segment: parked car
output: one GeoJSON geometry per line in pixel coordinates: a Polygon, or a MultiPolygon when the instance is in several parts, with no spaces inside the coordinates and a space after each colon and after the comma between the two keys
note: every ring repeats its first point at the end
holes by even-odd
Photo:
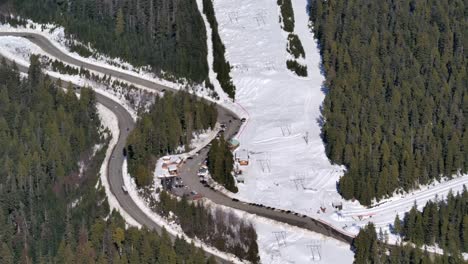
{"type": "Polygon", "coordinates": [[[127,190],[126,186],[122,185],[121,187],[123,192],[126,194],[128,194],[128,190],[127,190]]]}

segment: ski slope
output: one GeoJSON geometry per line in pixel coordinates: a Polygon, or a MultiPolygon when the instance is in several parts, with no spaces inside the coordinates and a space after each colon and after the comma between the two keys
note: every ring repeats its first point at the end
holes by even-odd
{"type": "MultiPolygon", "coordinates": [[[[323,251],[322,259],[327,261],[321,263],[336,263],[337,259],[341,263],[351,263],[353,254],[348,246],[336,240],[325,237],[315,233],[292,227],[286,227],[274,221],[268,221],[255,222],[256,228],[259,235],[259,246],[262,263],[300,263],[307,262],[312,258],[308,244],[317,243],[321,245],[320,253],[323,251]],[[278,246],[273,232],[285,232],[287,246],[278,246]],[[337,252],[341,253],[337,256],[333,255],[337,252]]],[[[39,47],[25,38],[4,36],[6,37],[0,37],[0,50],[3,55],[24,65],[29,65],[29,59],[32,54],[40,54],[53,58],[51,55],[46,53],[39,47]]],[[[164,222],[160,217],[151,212],[144,201],[140,197],[128,174],[125,180],[129,193],[137,202],[139,207],[147,213],[155,221],[167,227],[172,233],[182,235],[179,228],[171,223],[164,222]]],[[[95,89],[95,91],[113,99],[126,107],[127,110],[131,111],[119,94],[111,94],[98,84],[79,77],[60,74],[51,71],[47,71],[48,74],[82,85],[89,85],[95,89]]],[[[99,107],[100,115],[102,116],[104,124],[111,130],[114,136],[119,133],[116,123],[116,117],[107,108],[99,107]]],[[[110,204],[112,208],[120,209],[119,204],[108,189],[108,184],[106,180],[103,183],[106,189],[110,204]]],[[[133,225],[140,226],[130,215],[126,214],[124,210],[119,210],[129,225],[133,225]]],[[[25,29],[16,29],[3,25],[0,30],[9,29],[5,31],[21,32],[25,29]]],[[[233,105],[228,99],[224,98],[220,103],[229,105],[233,105]]],[[[214,251],[214,249],[207,247],[207,250],[218,255],[223,255],[223,253],[214,251]]],[[[42,33],[50,39],[54,39],[54,35],[44,32],[42,33]]],[[[105,175],[105,169],[108,167],[103,164],[101,174],[105,175]]],[[[243,213],[244,217],[255,217],[252,215],[243,213]]],[[[194,142],[196,148],[201,142],[194,142]]],[[[80,60],[88,61],[88,59],[80,58],[80,60]]],[[[241,107],[236,110],[244,111],[241,107]]],[[[109,65],[109,69],[116,66],[109,65]]],[[[132,111],[134,118],[136,117],[134,111],[132,111]]],[[[233,109],[240,107],[234,105],[233,109]]],[[[231,261],[237,261],[233,257],[231,261]]],[[[35,32],[35,30],[25,30],[35,32]]],[[[100,63],[104,64],[106,62],[102,61],[100,63]]],[[[110,152],[107,157],[110,158],[110,152]]]]}
{"type": "MultiPolygon", "coordinates": [[[[331,224],[351,234],[356,234],[360,227],[371,221],[385,229],[393,220],[397,212],[401,217],[417,200],[418,208],[422,207],[428,199],[443,198],[451,188],[455,191],[461,190],[463,185],[468,183],[468,175],[462,175],[458,178],[431,186],[427,186],[410,194],[392,197],[379,206],[369,209],[363,207],[356,203],[344,201],[336,191],[336,182],[344,171],[343,167],[330,164],[325,154],[323,143],[320,137],[320,107],[325,96],[322,85],[324,78],[320,71],[320,56],[313,36],[308,29],[308,20],[305,7],[307,0],[293,0],[293,6],[295,11],[296,31],[305,47],[309,78],[299,78],[286,69],[286,42],[287,34],[281,30],[278,21],[278,8],[275,1],[257,0],[253,1],[243,0],[234,1],[218,0],[214,4],[222,39],[226,46],[227,57],[233,67],[232,75],[237,88],[237,96],[234,104],[224,97],[225,102],[219,102],[227,105],[248,119],[238,135],[242,148],[247,148],[251,155],[250,165],[244,169],[246,183],[239,185],[240,193],[235,195],[240,199],[303,213],[331,224]],[[335,212],[330,205],[335,202],[342,202],[345,209],[341,212],[335,212]],[[320,206],[327,207],[325,212],[320,211],[320,206]]],[[[262,256],[268,256],[275,253],[272,233],[263,238],[259,235],[262,256]]],[[[0,47],[1,51],[10,50],[11,54],[20,52],[24,43],[11,44],[13,40],[0,37],[0,47]]],[[[60,38],[60,29],[48,32],[41,32],[60,46],[64,43],[60,38]]],[[[301,246],[299,251],[287,251],[291,254],[305,256],[309,254],[307,248],[301,246]]],[[[116,68],[103,60],[95,61],[110,68],[116,68]]],[[[23,51],[18,54],[39,53],[34,47],[28,52],[23,51]]],[[[7,26],[0,26],[1,30],[18,31],[7,26]]],[[[140,72],[134,75],[145,75],[149,80],[155,78],[140,72]]],[[[293,236],[298,236],[303,230],[296,230],[293,236]]],[[[24,56],[16,59],[28,60],[24,56]]],[[[180,84],[170,84],[175,87],[180,84]]],[[[39,30],[27,29],[34,32],[39,30]]],[[[261,227],[256,230],[262,232],[261,227]]]]}
{"type": "Polygon", "coordinates": [[[306,0],[292,0],[295,16],[295,32],[302,42],[306,55],[304,62],[308,67],[308,78],[302,78],[295,75],[286,68],[286,60],[291,56],[286,52],[287,34],[280,28],[278,7],[276,1],[260,0],[214,1],[215,11],[219,26],[220,35],[226,47],[227,59],[233,67],[232,76],[236,87],[236,102],[246,110],[248,119],[237,136],[241,144],[240,149],[247,149],[250,154],[249,166],[242,166],[245,183],[238,184],[239,193],[234,195],[241,200],[252,202],[305,214],[330,224],[351,235],[358,234],[359,228],[371,221],[378,227],[388,230],[388,225],[392,223],[397,213],[401,216],[416,203],[420,209],[428,200],[445,197],[450,190],[455,192],[462,190],[464,184],[468,184],[468,175],[458,175],[452,180],[421,187],[421,189],[404,195],[397,195],[378,203],[379,205],[368,209],[355,202],[343,200],[336,190],[336,183],[344,173],[344,167],[331,164],[325,153],[325,148],[320,136],[322,119],[320,108],[325,97],[323,83],[324,79],[320,67],[321,60],[317,44],[310,31],[306,0]],[[331,204],[343,204],[343,211],[336,211],[331,204]]]}

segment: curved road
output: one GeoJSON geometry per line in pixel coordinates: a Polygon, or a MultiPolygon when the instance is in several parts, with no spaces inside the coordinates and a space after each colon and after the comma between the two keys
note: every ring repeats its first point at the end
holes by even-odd
{"type": "MultiPolygon", "coordinates": [[[[191,188],[216,203],[222,205],[242,210],[247,212],[306,229],[328,236],[338,239],[347,243],[351,243],[352,237],[320,221],[307,217],[284,212],[284,211],[272,209],[234,201],[230,198],[220,193],[205,187],[199,182],[196,173],[200,163],[205,159],[207,150],[203,150],[201,154],[192,160],[187,160],[186,164],[181,171],[181,175],[191,188]]],[[[113,152],[112,157],[108,165],[108,177],[111,190],[121,205],[123,209],[129,213],[135,220],[148,227],[158,230],[162,229],[155,223],[142,211],[138,207],[130,197],[122,191],[123,179],[121,170],[123,161],[122,149],[125,145],[126,138],[134,125],[133,121],[127,111],[122,107],[116,103],[110,103],[110,107],[119,118],[119,127],[121,131],[117,144],[113,152]]],[[[0,32],[0,36],[10,36],[25,37],[40,47],[46,52],[58,59],[70,64],[104,74],[112,76],[137,85],[160,91],[163,89],[175,91],[176,90],[136,76],[99,66],[76,59],[64,53],[57,48],[45,37],[37,33],[7,32],[0,32]]],[[[233,112],[228,109],[218,105],[219,121],[228,124],[228,120],[232,120],[226,132],[226,138],[233,136],[238,130],[239,123],[238,118],[233,112]]],[[[104,101],[110,99],[98,97],[104,101]]]]}
{"type": "MultiPolygon", "coordinates": [[[[111,170],[122,166],[123,160],[122,151],[118,152],[119,148],[121,150],[124,146],[129,133],[134,126],[134,120],[128,112],[122,105],[107,97],[98,93],[94,93],[98,102],[110,110],[116,115],[120,132],[119,137],[108,164],[108,176],[109,180],[112,175],[118,176],[122,169],[111,170]],[[128,127],[130,131],[126,131],[128,127]]],[[[121,206],[141,224],[160,232],[163,229],[155,223],[143,212],[136,205],[131,199],[118,199],[121,206]]],[[[109,181],[111,189],[114,195],[125,196],[121,188],[123,184],[123,177],[112,177],[115,180],[109,181]]],[[[28,72],[28,68],[21,65],[17,65],[20,71],[26,73],[28,72]]],[[[66,87],[67,82],[62,81],[64,87],[66,87]]],[[[56,78],[49,76],[51,79],[56,80],[56,78]]],[[[0,58],[2,58],[1,54],[0,58]]]]}

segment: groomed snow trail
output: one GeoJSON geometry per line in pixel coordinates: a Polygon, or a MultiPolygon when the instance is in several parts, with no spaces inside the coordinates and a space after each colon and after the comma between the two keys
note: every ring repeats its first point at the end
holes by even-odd
{"type": "Polygon", "coordinates": [[[239,192],[235,197],[245,201],[258,203],[305,214],[330,224],[351,235],[358,233],[359,228],[371,221],[377,226],[388,230],[388,225],[392,223],[397,213],[401,216],[411,208],[415,201],[420,209],[428,200],[445,197],[450,190],[454,192],[461,191],[464,185],[468,185],[468,175],[457,175],[458,178],[429,186],[423,186],[420,190],[403,195],[397,195],[379,203],[381,205],[368,209],[356,202],[344,201],[337,192],[336,183],[344,173],[344,167],[332,165],[326,156],[320,128],[321,116],[320,108],[325,97],[323,83],[325,77],[321,74],[320,65],[321,60],[317,44],[309,28],[309,20],[306,0],[292,0],[295,17],[295,32],[299,37],[305,49],[308,78],[297,77],[286,68],[286,60],[291,56],[286,52],[287,33],[282,30],[278,21],[279,13],[276,1],[260,0],[219,0],[213,2],[219,25],[220,35],[226,47],[227,57],[233,67],[232,74],[236,88],[236,102],[245,107],[250,116],[249,123],[243,126],[243,133],[238,136],[241,143],[240,149],[247,149],[250,153],[250,165],[242,168],[246,184],[239,184],[239,192]],[[342,203],[344,207],[343,212],[337,212],[332,208],[332,203],[342,203]]]}

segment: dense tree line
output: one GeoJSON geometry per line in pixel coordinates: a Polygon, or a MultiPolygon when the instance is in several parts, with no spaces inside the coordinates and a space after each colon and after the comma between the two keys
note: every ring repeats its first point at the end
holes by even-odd
{"type": "Polygon", "coordinates": [[[207,160],[207,164],[210,174],[214,180],[224,186],[228,190],[232,192],[237,193],[238,189],[235,183],[233,175],[234,163],[234,158],[228,143],[222,135],[220,138],[212,141],[212,145],[209,151],[207,160]]]}
{"type": "Polygon", "coordinates": [[[128,169],[130,173],[136,180],[137,186],[142,187],[152,184],[152,177],[156,161],[160,157],[164,155],[176,153],[177,149],[184,145],[187,151],[195,132],[215,127],[217,119],[217,110],[215,105],[199,98],[184,91],[176,93],[167,93],[162,97],[156,97],[155,102],[147,113],[143,113],[138,120],[135,128],[131,133],[127,141],[128,163],[128,169]]]}
{"type": "Polygon", "coordinates": [[[452,256],[448,254],[440,255],[432,254],[428,252],[412,246],[400,244],[396,245],[387,245],[382,233],[377,234],[373,223],[370,223],[361,230],[353,242],[353,249],[355,253],[354,263],[359,264],[379,263],[382,264],[458,264],[466,263],[458,256],[452,256]]]}
{"type": "MultiPolygon", "coordinates": [[[[15,66],[8,66],[4,60],[0,65],[0,243],[0,264],[25,263],[64,263],[173,263],[202,264],[206,263],[203,251],[178,238],[173,245],[166,232],[160,236],[153,231],[132,228],[126,229],[126,225],[120,215],[110,211],[102,185],[97,185],[98,172],[105,155],[105,147],[93,154],[93,145],[106,143],[98,130],[101,125],[97,112],[95,96],[91,89],[81,88],[79,100],[71,88],[64,92],[60,83],[55,84],[46,76],[42,74],[38,57],[32,55],[28,78],[21,78],[15,66]],[[85,170],[79,174],[78,161],[83,164],[85,170]]],[[[212,258],[209,263],[215,263],[212,258]]]]}
{"type": "Polygon", "coordinates": [[[171,216],[170,212],[175,214],[177,222],[189,237],[196,237],[224,252],[228,252],[233,254],[241,259],[247,260],[253,263],[259,263],[260,259],[258,254],[257,235],[255,229],[252,224],[238,217],[232,213],[227,213],[220,209],[214,211],[201,202],[189,202],[184,195],[180,200],[163,191],[160,194],[160,199],[156,206],[158,214],[162,215],[167,218],[171,216]]]}
{"type": "Polygon", "coordinates": [[[299,38],[296,34],[290,33],[288,36],[288,40],[287,51],[297,59],[301,57],[304,58],[305,58],[305,52],[301,42],[299,38]]]}
{"type": "MultiPolygon", "coordinates": [[[[118,0],[114,1],[92,0],[6,0],[10,5],[4,4],[3,8],[13,7],[8,10],[34,20],[41,23],[55,22],[64,27],[67,35],[84,43],[89,43],[101,53],[114,57],[119,57],[137,66],[151,65],[156,74],[167,73],[176,77],[183,77],[199,83],[207,80],[208,74],[206,36],[206,30],[195,0],[118,0]]],[[[92,55],[85,46],[70,42],[70,47],[81,54],[86,55],[92,55]]]]}
{"type": "Polygon", "coordinates": [[[397,189],[409,190],[443,176],[450,177],[459,171],[467,172],[468,167],[467,90],[467,57],[463,33],[468,27],[465,10],[466,2],[462,0],[437,0],[423,1],[401,0],[370,1],[358,0],[352,1],[312,1],[311,14],[315,33],[320,45],[326,77],[326,86],[329,90],[323,105],[324,124],[323,131],[327,155],[334,163],[347,165],[347,171],[339,183],[339,189],[345,199],[357,198],[362,204],[369,205],[374,197],[379,199],[392,194],[397,189]]]}
{"type": "Polygon", "coordinates": [[[77,186],[87,181],[86,177],[78,177],[78,161],[87,161],[91,147],[99,141],[98,129],[100,122],[96,111],[94,94],[88,89],[83,89],[79,100],[72,91],[63,92],[47,77],[42,74],[38,57],[33,55],[27,79],[20,78],[16,66],[8,66],[4,60],[0,66],[0,214],[0,241],[2,250],[8,260],[17,263],[31,260],[37,263],[43,258],[51,260],[57,253],[58,245],[63,238],[67,227],[63,216],[70,215],[67,211],[67,202],[71,202],[72,197],[76,199],[77,186]]]}
{"type": "Polygon", "coordinates": [[[99,76],[82,67],[79,68],[65,64],[58,60],[49,58],[45,56],[41,56],[41,65],[46,69],[47,69],[64,74],[71,75],[77,75],[100,84],[103,84],[103,88],[113,93],[122,93],[125,99],[132,109],[134,109],[138,112],[142,112],[146,110],[147,106],[153,102],[154,96],[151,92],[137,88],[132,84],[128,84],[127,82],[114,79],[112,79],[110,75],[99,76]]]}
{"type": "Polygon", "coordinates": [[[225,47],[219,35],[217,22],[213,5],[212,0],[203,0],[203,11],[207,18],[212,30],[211,36],[213,45],[213,57],[214,55],[213,69],[217,74],[217,78],[222,88],[231,98],[235,98],[235,92],[236,88],[232,81],[230,74],[231,66],[225,57],[225,47]]]}
{"type": "Polygon", "coordinates": [[[139,229],[134,227],[126,228],[126,224],[119,214],[113,211],[109,218],[105,220],[99,218],[94,221],[89,229],[82,225],[75,235],[74,230],[66,230],[65,238],[60,243],[58,248],[56,257],[50,261],[46,259],[35,263],[81,263],[85,264],[96,263],[102,264],[111,263],[134,264],[146,263],[191,264],[214,264],[217,262],[212,258],[207,260],[202,249],[198,248],[182,239],[178,237],[172,242],[167,231],[163,229],[162,234],[158,235],[155,231],[151,231],[145,228],[139,229]]]}
{"type": "Polygon", "coordinates": [[[295,24],[294,11],[293,9],[291,0],[277,0],[277,3],[280,8],[280,22],[282,25],[282,29],[287,32],[292,33],[294,32],[295,24]]]}
{"type": "Polygon", "coordinates": [[[288,59],[286,63],[287,64],[287,68],[299,76],[306,77],[307,75],[307,66],[302,65],[295,60],[288,59]]]}
{"type": "Polygon", "coordinates": [[[433,202],[429,201],[425,206],[421,212],[417,210],[416,205],[405,215],[402,222],[397,215],[394,224],[394,231],[408,241],[410,241],[419,246],[424,244],[429,245],[437,245],[445,251],[455,255],[460,255],[461,252],[468,252],[468,192],[465,187],[463,192],[455,196],[450,192],[446,201],[433,202]]]}
{"type": "Polygon", "coordinates": [[[294,32],[295,25],[294,12],[291,0],[278,0],[277,3],[280,8],[280,20],[281,26],[284,31],[288,32],[287,45],[286,50],[295,58],[286,60],[286,65],[288,69],[294,73],[299,76],[305,77],[308,75],[307,70],[307,66],[303,65],[297,61],[300,57],[305,58],[305,52],[302,44],[298,36],[294,32]]]}

